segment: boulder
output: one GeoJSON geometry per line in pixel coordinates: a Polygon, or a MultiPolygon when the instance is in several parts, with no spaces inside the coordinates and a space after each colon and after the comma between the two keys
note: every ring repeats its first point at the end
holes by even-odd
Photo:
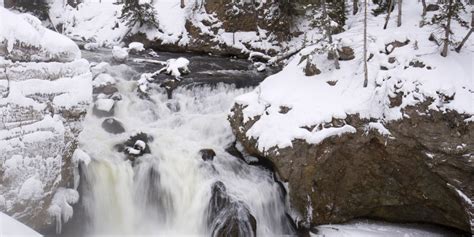
{"type": "Polygon", "coordinates": [[[122,48],[118,46],[114,46],[112,52],[112,56],[114,60],[115,61],[119,63],[123,63],[128,59],[129,53],[128,55],[128,50],[126,48],[122,48]]]}
{"type": "Polygon", "coordinates": [[[439,5],[435,4],[428,4],[428,7],[427,5],[426,10],[427,12],[432,11],[438,11],[440,9],[439,5]]]}
{"type": "Polygon", "coordinates": [[[102,123],[102,128],[106,131],[113,134],[119,134],[125,132],[125,130],[122,123],[114,118],[106,118],[102,123]]]}
{"type": "Polygon", "coordinates": [[[200,154],[203,161],[212,161],[213,159],[216,155],[215,151],[211,149],[202,149],[199,151],[199,155],[200,154]]]}
{"type": "Polygon", "coordinates": [[[118,145],[117,148],[119,152],[123,152],[128,156],[130,160],[135,160],[135,158],[141,156],[145,154],[149,154],[152,152],[151,151],[148,145],[149,142],[153,141],[153,137],[145,133],[141,132],[135,135],[131,136],[124,144],[118,145]]]}
{"type": "Polygon", "coordinates": [[[161,83],[160,87],[164,88],[166,91],[168,99],[172,99],[172,94],[175,89],[180,85],[181,81],[180,79],[174,78],[170,78],[161,83]]]}
{"type": "Polygon", "coordinates": [[[262,153],[257,147],[256,140],[247,138],[246,132],[257,121],[258,117],[243,123],[242,106],[236,105],[230,118],[232,129],[238,140],[249,154],[268,158],[272,161],[278,174],[289,185],[291,206],[301,215],[300,220],[311,220],[305,224],[312,226],[321,224],[340,223],[356,218],[373,218],[397,222],[419,222],[432,223],[455,228],[473,233],[471,224],[474,211],[471,200],[474,196],[474,164],[471,159],[474,152],[474,122],[465,122],[469,116],[450,111],[445,113],[429,110],[427,103],[405,108],[406,118],[384,124],[390,133],[389,137],[376,131],[366,129],[367,120],[361,119],[356,115],[350,115],[344,122],[356,128],[356,133],[331,137],[318,144],[309,144],[301,140],[294,140],[291,147],[280,149],[274,148],[262,153]]]}
{"type": "Polygon", "coordinates": [[[81,53],[78,46],[70,39],[58,33],[43,27],[41,21],[37,18],[28,14],[17,14],[9,11],[2,7],[0,10],[0,17],[2,20],[2,30],[0,33],[0,55],[13,61],[18,61],[27,62],[31,61],[40,62],[70,62],[81,58],[81,53]],[[7,21],[2,19],[9,19],[7,21]]]}
{"type": "Polygon", "coordinates": [[[339,55],[339,60],[344,61],[346,61],[351,60],[355,58],[354,52],[352,48],[348,46],[344,46],[337,50],[339,55]]]}
{"type": "Polygon", "coordinates": [[[305,67],[304,70],[306,76],[312,76],[320,74],[321,72],[314,63],[312,63],[308,61],[308,62],[305,67]]]}
{"type": "Polygon", "coordinates": [[[114,110],[115,100],[111,99],[98,99],[95,103],[93,109],[93,114],[98,117],[110,117],[114,115],[114,110]]]}
{"type": "Polygon", "coordinates": [[[233,199],[227,194],[225,185],[219,181],[212,185],[211,191],[212,193],[208,208],[208,224],[211,231],[211,236],[216,237],[247,237],[256,236],[257,223],[255,217],[251,215],[248,209],[244,203],[233,199]]]}

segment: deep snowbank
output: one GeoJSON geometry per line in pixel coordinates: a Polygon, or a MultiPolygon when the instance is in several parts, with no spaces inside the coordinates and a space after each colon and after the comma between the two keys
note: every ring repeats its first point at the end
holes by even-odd
{"type": "Polygon", "coordinates": [[[28,14],[15,14],[0,6],[0,55],[6,55],[7,59],[22,61],[55,61],[66,62],[81,58],[81,53],[77,45],[72,41],[66,37],[60,34],[43,27],[40,20],[28,14]]]}

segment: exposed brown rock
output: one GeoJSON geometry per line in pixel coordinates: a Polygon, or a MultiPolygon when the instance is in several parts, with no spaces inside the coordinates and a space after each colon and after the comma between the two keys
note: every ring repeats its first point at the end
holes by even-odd
{"type": "Polygon", "coordinates": [[[456,190],[473,199],[474,195],[474,164],[471,159],[474,152],[474,122],[465,123],[466,116],[452,111],[445,113],[428,110],[427,105],[423,104],[415,107],[410,107],[404,110],[407,118],[384,125],[391,133],[390,138],[375,131],[367,131],[365,125],[368,121],[362,120],[356,115],[349,116],[345,121],[357,129],[357,133],[328,138],[321,143],[313,145],[301,140],[294,140],[291,148],[273,149],[263,153],[257,149],[255,139],[248,139],[244,134],[259,118],[243,123],[242,106],[236,105],[233,109],[233,116],[229,118],[234,133],[250,155],[264,156],[272,161],[281,178],[289,183],[291,205],[303,215],[302,220],[312,215],[311,225],[345,222],[357,217],[374,218],[398,222],[427,222],[457,228],[471,233],[470,216],[474,211],[456,190]],[[308,213],[308,205],[312,205],[312,213],[308,213]]]}

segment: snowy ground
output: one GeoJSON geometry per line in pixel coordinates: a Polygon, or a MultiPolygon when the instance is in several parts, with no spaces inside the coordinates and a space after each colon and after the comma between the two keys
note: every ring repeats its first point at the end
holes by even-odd
{"type": "Polygon", "coordinates": [[[21,223],[9,216],[1,212],[0,213],[0,236],[3,237],[39,237],[43,236],[41,235],[27,226],[21,223]]]}
{"type": "Polygon", "coordinates": [[[459,236],[459,235],[437,227],[411,224],[396,224],[374,221],[355,221],[347,224],[327,225],[321,225],[316,228],[318,234],[311,233],[311,237],[429,237],[436,237],[459,236]]]}
{"type": "MultiPolygon", "coordinates": [[[[390,121],[404,118],[403,108],[433,99],[429,109],[444,111],[449,110],[474,115],[473,55],[474,45],[472,40],[466,44],[461,53],[450,51],[447,59],[440,56],[440,47],[428,40],[429,34],[435,30],[432,26],[419,27],[422,7],[417,1],[404,1],[404,19],[402,27],[396,27],[396,15],[392,17],[387,30],[383,30],[384,14],[377,17],[370,15],[368,33],[368,52],[374,56],[368,63],[368,86],[364,89],[363,56],[363,33],[362,14],[349,18],[347,24],[347,31],[333,37],[339,46],[348,46],[354,49],[355,59],[348,61],[340,61],[341,70],[334,69],[334,62],[327,59],[327,53],[319,54],[322,46],[318,44],[307,47],[291,60],[281,72],[268,78],[254,91],[236,98],[236,102],[245,106],[244,115],[247,120],[260,115],[259,119],[247,133],[247,137],[258,138],[258,147],[262,152],[274,147],[282,148],[291,146],[293,139],[302,139],[312,144],[319,143],[327,137],[355,132],[355,128],[347,124],[337,128],[319,129],[317,125],[329,123],[334,119],[344,119],[351,114],[358,114],[363,118],[371,118],[377,122],[367,124],[367,129],[375,129],[384,134],[389,135],[383,124],[390,121]],[[323,73],[308,78],[303,71],[307,60],[305,55],[311,55],[313,61],[323,73]],[[389,55],[385,51],[386,44],[396,41],[403,42],[410,39],[408,45],[396,48],[389,55]],[[390,106],[390,99],[403,92],[403,102],[397,106],[390,106]],[[415,67],[409,64],[417,61],[425,63],[423,67],[415,67]],[[291,108],[287,114],[280,113],[281,107],[291,108]],[[311,131],[305,128],[316,126],[311,131]],[[450,96],[453,100],[446,100],[450,96]]],[[[465,35],[468,30],[455,25],[453,30],[458,37],[465,35]]],[[[472,117],[465,122],[472,122],[472,117]]]]}
{"type": "Polygon", "coordinates": [[[257,32],[235,32],[235,43],[232,32],[225,32],[222,28],[215,33],[212,28],[220,27],[223,24],[216,18],[215,14],[209,14],[203,9],[196,9],[195,4],[200,5],[201,0],[197,1],[188,1],[184,10],[180,6],[180,2],[175,0],[155,0],[153,3],[157,12],[157,19],[159,23],[159,29],[145,28],[147,27],[129,29],[122,21],[117,18],[121,15],[122,4],[115,4],[115,1],[86,1],[77,8],[64,7],[62,1],[56,1],[50,9],[50,13],[54,24],[57,25],[64,23],[63,29],[65,34],[75,39],[95,42],[101,46],[110,47],[114,45],[120,44],[126,34],[138,32],[142,32],[146,33],[148,39],[161,41],[165,44],[175,44],[183,47],[189,44],[191,40],[191,36],[185,26],[186,22],[189,21],[202,32],[210,36],[215,44],[225,45],[239,49],[243,52],[250,53],[251,51],[244,45],[251,45],[253,49],[268,50],[272,49],[277,51],[282,48],[275,46],[274,40],[268,32],[260,29],[260,36],[257,36],[257,32]],[[203,21],[212,23],[212,26],[206,26],[203,21]],[[261,37],[266,34],[269,37],[261,37]]]}

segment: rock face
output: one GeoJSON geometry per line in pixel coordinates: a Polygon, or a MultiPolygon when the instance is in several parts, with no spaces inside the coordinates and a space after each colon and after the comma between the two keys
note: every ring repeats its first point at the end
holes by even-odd
{"type": "MultiPolygon", "coordinates": [[[[0,42],[0,109],[2,123],[0,123],[0,210],[39,231],[47,229],[55,222],[53,216],[59,213],[61,219],[61,206],[53,214],[50,209],[55,193],[63,187],[71,187],[73,182],[73,172],[72,157],[77,145],[77,137],[82,128],[81,122],[85,115],[91,99],[92,90],[89,63],[85,60],[76,59],[80,54],[72,41],[58,34],[36,25],[38,20],[30,16],[24,19],[3,9],[0,15],[7,15],[20,25],[31,24],[23,30],[34,32],[23,32],[13,31],[3,42],[10,46],[4,49],[0,42]],[[36,31],[41,31],[42,35],[62,47],[52,49],[49,45],[42,44],[43,39],[37,39],[36,31]],[[30,45],[28,40],[37,41],[38,45],[30,45]],[[31,35],[29,39],[23,33],[31,35]],[[14,43],[7,41],[14,39],[14,43]],[[26,38],[17,37],[22,35],[26,38]]],[[[64,207],[68,206],[68,202],[60,204],[64,207]]],[[[0,34],[0,41],[5,37],[0,34]]]]}
{"type": "MultiPolygon", "coordinates": [[[[356,116],[349,116],[345,122],[355,127],[358,132],[326,139],[321,144],[312,145],[296,139],[291,148],[274,149],[264,154],[257,149],[255,140],[246,138],[246,132],[258,118],[243,123],[242,106],[236,105],[230,118],[231,126],[238,139],[251,155],[269,158],[275,165],[281,178],[289,183],[290,199],[292,205],[302,216],[303,220],[310,219],[310,225],[344,222],[357,217],[376,218],[398,222],[428,222],[456,228],[473,233],[473,217],[474,209],[471,201],[474,196],[474,122],[466,122],[468,117],[454,112],[444,113],[430,110],[423,104],[405,109],[406,119],[385,124],[391,135],[381,135],[378,131],[367,129],[368,121],[361,120],[356,116]]],[[[338,126],[333,122],[332,126],[338,126]]]]}
{"type": "Polygon", "coordinates": [[[256,236],[256,231],[257,225],[255,217],[252,216],[244,203],[232,199],[227,193],[225,185],[219,181],[212,185],[211,191],[212,195],[209,202],[208,213],[208,224],[212,232],[211,236],[216,237],[222,237],[226,236],[237,237],[244,237],[256,236]]]}

